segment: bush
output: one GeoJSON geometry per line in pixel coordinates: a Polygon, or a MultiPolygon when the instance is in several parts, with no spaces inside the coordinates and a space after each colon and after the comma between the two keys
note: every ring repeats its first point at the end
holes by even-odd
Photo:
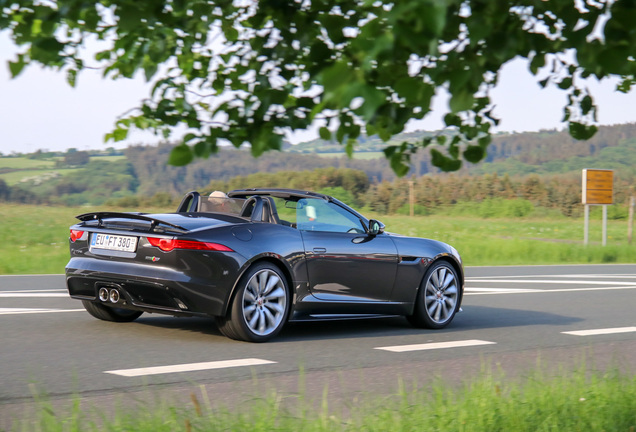
{"type": "Polygon", "coordinates": [[[320,193],[331,196],[348,205],[353,207],[357,206],[357,201],[353,195],[353,194],[346,190],[340,186],[335,187],[326,187],[319,190],[319,194],[320,193]]]}
{"type": "Polygon", "coordinates": [[[459,202],[447,209],[449,214],[461,216],[478,216],[482,218],[497,218],[510,217],[515,218],[528,216],[534,212],[534,206],[530,201],[523,199],[513,199],[489,198],[479,202],[459,202]]]}
{"type": "MultiPolygon", "coordinates": [[[[423,216],[431,214],[431,211],[430,211],[424,206],[415,203],[414,208],[414,214],[419,216],[423,216]]],[[[407,203],[403,205],[396,211],[397,214],[404,215],[410,215],[410,205],[407,203]]]]}

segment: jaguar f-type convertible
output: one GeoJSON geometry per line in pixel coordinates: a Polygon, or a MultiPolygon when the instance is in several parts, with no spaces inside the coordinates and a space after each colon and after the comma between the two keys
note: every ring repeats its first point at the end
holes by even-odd
{"type": "Polygon", "coordinates": [[[79,222],[70,228],[70,260],[66,267],[66,282],[70,296],[81,301],[90,314],[104,321],[132,322],[144,312],[184,316],[209,316],[215,318],[221,332],[232,339],[255,342],[267,341],[279,333],[286,322],[368,317],[386,315],[404,315],[413,326],[437,329],[447,326],[461,307],[464,279],[461,257],[453,247],[435,240],[407,237],[386,232],[382,222],[367,218],[333,197],[307,191],[283,189],[244,189],[222,194],[202,195],[196,192],[186,194],[175,213],[162,214],[95,212],[78,215],[79,222]]]}

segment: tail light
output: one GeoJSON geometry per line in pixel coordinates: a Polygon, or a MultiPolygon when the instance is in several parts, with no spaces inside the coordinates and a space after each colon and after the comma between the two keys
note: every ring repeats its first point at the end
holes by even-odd
{"type": "Polygon", "coordinates": [[[151,245],[157,247],[163,251],[167,252],[176,249],[199,250],[229,252],[233,252],[232,249],[224,245],[215,243],[186,240],[181,240],[173,238],[158,238],[148,237],[147,239],[151,245]]]}
{"type": "Polygon", "coordinates": [[[87,236],[88,233],[84,231],[71,229],[70,232],[70,242],[74,242],[78,240],[86,240],[87,236]]]}

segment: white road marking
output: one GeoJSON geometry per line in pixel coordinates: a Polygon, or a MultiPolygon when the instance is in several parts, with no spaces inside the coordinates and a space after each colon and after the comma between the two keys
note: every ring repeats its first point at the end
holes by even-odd
{"type": "Polygon", "coordinates": [[[433,343],[406,345],[402,345],[382,347],[376,347],[375,349],[399,353],[404,352],[440,349],[452,348],[467,347],[485,345],[496,344],[496,342],[477,340],[463,340],[461,341],[457,341],[433,343]]]}
{"type": "Polygon", "coordinates": [[[619,327],[621,328],[616,328],[596,329],[575,331],[561,332],[564,334],[579,336],[604,335],[609,334],[615,334],[632,332],[636,332],[636,327],[619,327]]]}
{"type": "Polygon", "coordinates": [[[541,275],[517,275],[487,276],[481,276],[467,277],[467,280],[472,280],[477,281],[483,279],[495,279],[518,278],[538,278],[536,277],[545,278],[609,278],[636,279],[636,274],[551,274],[545,274],[541,275]]]}
{"type": "Polygon", "coordinates": [[[237,367],[252,366],[277,363],[278,362],[254,358],[219,361],[183,364],[142,368],[104,371],[104,373],[112,374],[127,377],[132,377],[183,372],[207,370],[237,367]]]}
{"type": "Polygon", "coordinates": [[[0,292],[0,298],[61,298],[63,297],[70,298],[68,292],[61,293],[47,292],[26,292],[17,291],[13,292],[0,292]]]}
{"type": "Polygon", "coordinates": [[[465,287],[465,295],[485,295],[508,294],[540,293],[559,293],[570,292],[593,291],[625,290],[631,290],[636,289],[636,286],[618,286],[616,287],[605,287],[583,288],[555,289],[519,289],[513,288],[501,289],[491,289],[485,288],[484,291],[470,287],[465,287]]]}
{"type": "Polygon", "coordinates": [[[85,312],[85,309],[53,309],[31,308],[0,308],[0,315],[8,315],[29,314],[52,313],[78,312],[80,311],[85,312]]]}
{"type": "Polygon", "coordinates": [[[465,287],[465,292],[478,293],[498,293],[521,292],[541,292],[545,290],[532,289],[510,288],[502,288],[480,287],[465,287]]]}
{"type": "Polygon", "coordinates": [[[0,291],[0,298],[60,298],[64,297],[69,298],[68,290],[64,289],[35,289],[33,290],[14,290],[0,291]]]}
{"type": "Polygon", "coordinates": [[[66,293],[69,292],[65,289],[33,289],[31,290],[16,290],[0,291],[1,292],[15,293],[16,292],[30,292],[36,293],[57,292],[62,292],[66,293]]]}
{"type": "Polygon", "coordinates": [[[467,279],[466,282],[476,282],[483,283],[481,282],[498,283],[512,283],[535,284],[575,284],[579,285],[583,284],[592,285],[621,285],[625,286],[627,285],[636,286],[636,282],[614,281],[585,281],[575,280],[577,281],[569,280],[551,280],[545,279],[529,280],[507,279],[483,279],[475,280],[467,279]]]}

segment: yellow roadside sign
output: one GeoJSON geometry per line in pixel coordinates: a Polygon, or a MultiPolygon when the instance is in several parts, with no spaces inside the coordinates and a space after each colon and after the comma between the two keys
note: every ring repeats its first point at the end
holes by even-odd
{"type": "Polygon", "coordinates": [[[582,203],[590,205],[599,204],[613,204],[613,170],[589,169],[583,169],[582,174],[582,203]]]}

